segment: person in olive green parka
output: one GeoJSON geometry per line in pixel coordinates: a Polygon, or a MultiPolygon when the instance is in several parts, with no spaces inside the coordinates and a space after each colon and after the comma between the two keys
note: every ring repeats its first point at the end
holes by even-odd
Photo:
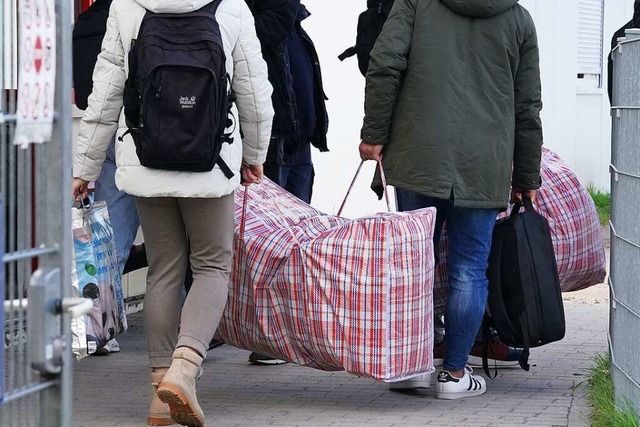
{"type": "Polygon", "coordinates": [[[455,399],[484,393],[486,385],[482,377],[471,375],[465,366],[485,309],[488,282],[486,272],[493,228],[497,213],[512,200],[528,197],[534,200],[540,184],[540,164],[543,139],[540,112],[542,107],[538,47],[535,26],[529,13],[514,0],[397,0],[372,51],[367,74],[364,123],[361,133],[360,155],[363,160],[382,160],[388,184],[395,186],[399,210],[410,210],[432,206],[438,209],[434,242],[437,248],[442,228],[446,221],[449,240],[449,291],[445,317],[446,348],[444,358],[444,370],[439,373],[436,388],[438,398],[455,399]]]}

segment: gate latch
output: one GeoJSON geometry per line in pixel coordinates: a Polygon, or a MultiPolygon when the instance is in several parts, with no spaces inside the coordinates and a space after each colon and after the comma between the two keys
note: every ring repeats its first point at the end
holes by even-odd
{"type": "Polygon", "coordinates": [[[61,373],[63,354],[67,349],[62,321],[63,314],[68,314],[72,319],[88,313],[93,309],[93,300],[84,298],[70,298],[60,299],[61,285],[61,272],[59,268],[39,269],[32,275],[28,292],[28,300],[27,311],[28,315],[29,355],[32,368],[44,375],[55,375],[61,373]]]}

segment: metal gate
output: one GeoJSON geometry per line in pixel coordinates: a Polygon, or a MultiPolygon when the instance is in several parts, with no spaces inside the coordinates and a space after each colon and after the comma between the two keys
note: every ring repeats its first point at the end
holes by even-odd
{"type": "Polygon", "coordinates": [[[25,149],[12,145],[16,121],[17,92],[16,59],[20,54],[17,48],[18,7],[24,0],[1,0],[0,17],[4,39],[0,36],[1,85],[0,102],[0,201],[1,242],[0,285],[4,284],[4,360],[0,366],[3,376],[0,391],[0,426],[70,426],[72,413],[72,356],[70,348],[70,324],[68,311],[71,305],[78,302],[71,299],[70,272],[71,220],[70,216],[71,134],[71,1],[55,0],[56,30],[56,54],[55,121],[52,141],[41,144],[31,144],[25,149]]]}
{"type": "Polygon", "coordinates": [[[640,82],[637,77],[640,72],[640,29],[628,29],[625,37],[613,52],[614,70],[613,78],[612,135],[612,162],[611,166],[612,184],[611,229],[611,265],[610,284],[611,294],[610,335],[609,339],[614,381],[617,397],[622,401],[629,399],[635,406],[636,410],[640,412],[640,371],[638,367],[638,353],[640,338],[640,288],[637,283],[640,273],[640,224],[637,217],[640,206],[640,146],[638,142],[640,126],[640,82]]]}

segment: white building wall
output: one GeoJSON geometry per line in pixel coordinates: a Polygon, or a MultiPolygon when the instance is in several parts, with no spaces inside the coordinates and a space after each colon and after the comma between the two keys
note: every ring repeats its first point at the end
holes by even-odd
{"type": "Polygon", "coordinates": [[[611,155],[611,126],[610,107],[607,92],[607,81],[609,77],[607,71],[607,59],[610,49],[611,38],[614,32],[632,18],[634,0],[605,0],[604,16],[603,57],[603,76],[601,88],[594,88],[584,82],[579,82],[576,91],[578,99],[575,122],[575,157],[572,165],[584,184],[592,184],[598,188],[609,190],[610,186],[609,166],[611,155]]]}
{"type": "Polygon", "coordinates": [[[608,190],[610,186],[608,169],[610,163],[611,141],[611,128],[609,102],[606,89],[607,85],[607,60],[612,34],[632,17],[634,0],[604,0],[603,64],[601,86],[595,80],[577,79],[578,19],[578,1],[532,0],[521,0],[521,4],[530,11],[536,23],[540,44],[542,82],[544,107],[542,115],[546,145],[559,153],[578,175],[583,185],[593,185],[598,188],[608,190]]]}
{"type": "Polygon", "coordinates": [[[545,145],[554,150],[575,169],[578,163],[575,147],[575,129],[576,115],[578,101],[576,95],[577,73],[577,34],[578,12],[577,1],[531,0],[526,0],[519,2],[529,10],[536,24],[539,42],[541,74],[543,93],[543,107],[542,116],[545,145]]]}

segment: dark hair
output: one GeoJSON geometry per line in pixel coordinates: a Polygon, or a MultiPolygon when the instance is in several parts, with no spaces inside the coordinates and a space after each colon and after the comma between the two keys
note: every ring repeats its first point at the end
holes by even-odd
{"type": "Polygon", "coordinates": [[[100,293],[99,290],[99,286],[94,283],[89,283],[84,286],[83,291],[83,297],[88,298],[95,299],[99,298],[100,293]]]}

